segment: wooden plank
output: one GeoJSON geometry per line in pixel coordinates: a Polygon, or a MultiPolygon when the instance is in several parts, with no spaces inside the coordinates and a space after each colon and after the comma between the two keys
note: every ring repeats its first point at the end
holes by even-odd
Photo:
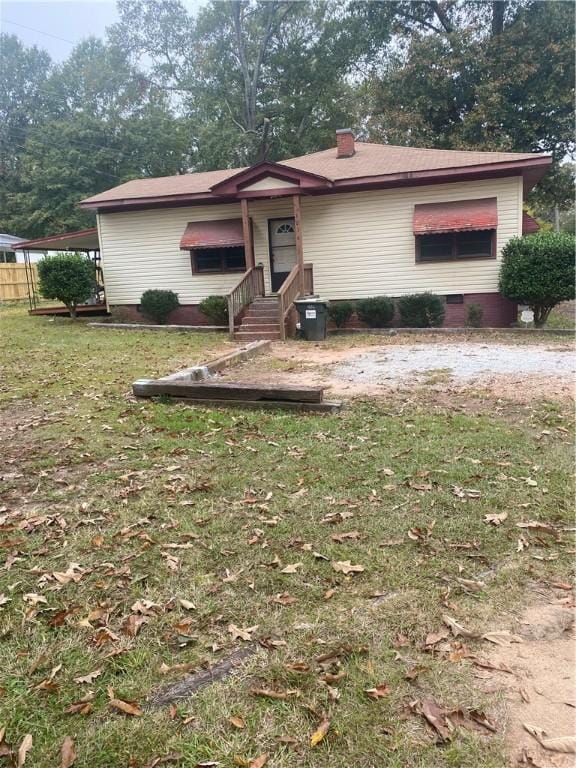
{"type": "Polygon", "coordinates": [[[252,232],[248,207],[248,200],[244,199],[241,199],[241,208],[244,243],[246,269],[254,268],[255,264],[254,253],[252,238],[252,232]]]}
{"type": "Polygon", "coordinates": [[[140,397],[148,397],[164,395],[179,397],[201,399],[222,400],[263,401],[269,400],[280,401],[321,402],[323,398],[323,387],[303,387],[284,385],[264,385],[260,386],[249,383],[192,381],[188,382],[175,381],[141,380],[133,383],[133,394],[140,397]]]}
{"type": "Polygon", "coordinates": [[[169,396],[170,402],[178,402],[208,408],[240,408],[258,410],[274,410],[299,411],[325,413],[334,413],[338,411],[342,408],[342,401],[305,402],[264,400],[256,401],[228,400],[210,400],[190,398],[175,397],[169,396]]]}
{"type": "Polygon", "coordinates": [[[297,262],[299,269],[298,282],[299,280],[299,292],[300,296],[304,296],[305,290],[304,261],[302,234],[301,208],[299,195],[293,195],[292,199],[293,203],[293,209],[295,225],[295,232],[296,248],[297,262]]]}

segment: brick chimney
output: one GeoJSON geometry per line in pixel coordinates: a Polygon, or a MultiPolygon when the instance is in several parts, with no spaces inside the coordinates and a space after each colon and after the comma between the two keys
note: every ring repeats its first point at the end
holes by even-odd
{"type": "Polygon", "coordinates": [[[347,158],[352,157],[355,153],[355,140],[354,135],[351,129],[348,128],[344,129],[340,129],[336,130],[337,158],[347,158]]]}

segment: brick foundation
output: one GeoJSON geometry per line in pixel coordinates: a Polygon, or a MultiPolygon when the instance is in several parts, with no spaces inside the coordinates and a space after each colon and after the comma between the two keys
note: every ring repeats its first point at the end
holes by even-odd
{"type": "MultiPolygon", "coordinates": [[[[469,304],[478,304],[483,308],[482,327],[508,327],[517,320],[517,304],[505,298],[498,293],[476,293],[474,294],[464,294],[464,304],[445,304],[444,327],[465,327],[468,308],[469,304]]],[[[212,324],[200,311],[197,305],[183,305],[171,313],[168,320],[168,324],[173,324],[207,326],[212,324]]],[[[119,321],[132,322],[149,322],[138,310],[137,305],[117,305],[110,308],[119,321]]],[[[366,327],[354,314],[345,328],[357,329],[366,327]]],[[[396,312],[394,319],[389,327],[401,327],[398,312],[396,312]]],[[[330,322],[328,326],[328,330],[335,330],[335,325],[330,322]]]]}
{"type": "MultiPolygon", "coordinates": [[[[181,325],[208,326],[214,324],[202,314],[197,305],[182,305],[171,313],[167,321],[168,324],[181,325]]],[[[113,305],[110,307],[113,317],[116,316],[120,322],[149,323],[152,322],[138,311],[138,305],[113,305]]]]}

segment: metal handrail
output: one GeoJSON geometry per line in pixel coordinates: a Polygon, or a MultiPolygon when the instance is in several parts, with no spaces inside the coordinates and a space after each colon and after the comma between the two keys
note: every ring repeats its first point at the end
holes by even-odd
{"type": "Polygon", "coordinates": [[[242,276],[237,284],[228,295],[228,310],[229,328],[230,336],[233,337],[235,329],[235,320],[245,306],[249,305],[256,297],[265,295],[264,278],[262,265],[258,265],[248,269],[242,276]]]}

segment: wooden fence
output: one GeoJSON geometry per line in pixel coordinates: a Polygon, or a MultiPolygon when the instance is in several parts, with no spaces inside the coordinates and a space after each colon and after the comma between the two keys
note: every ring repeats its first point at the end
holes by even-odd
{"type": "MultiPolygon", "coordinates": [[[[28,286],[26,274],[26,266],[23,264],[0,264],[0,301],[13,301],[28,299],[28,286]]],[[[37,270],[35,265],[31,265],[31,270],[35,285],[37,282],[37,270]]]]}

